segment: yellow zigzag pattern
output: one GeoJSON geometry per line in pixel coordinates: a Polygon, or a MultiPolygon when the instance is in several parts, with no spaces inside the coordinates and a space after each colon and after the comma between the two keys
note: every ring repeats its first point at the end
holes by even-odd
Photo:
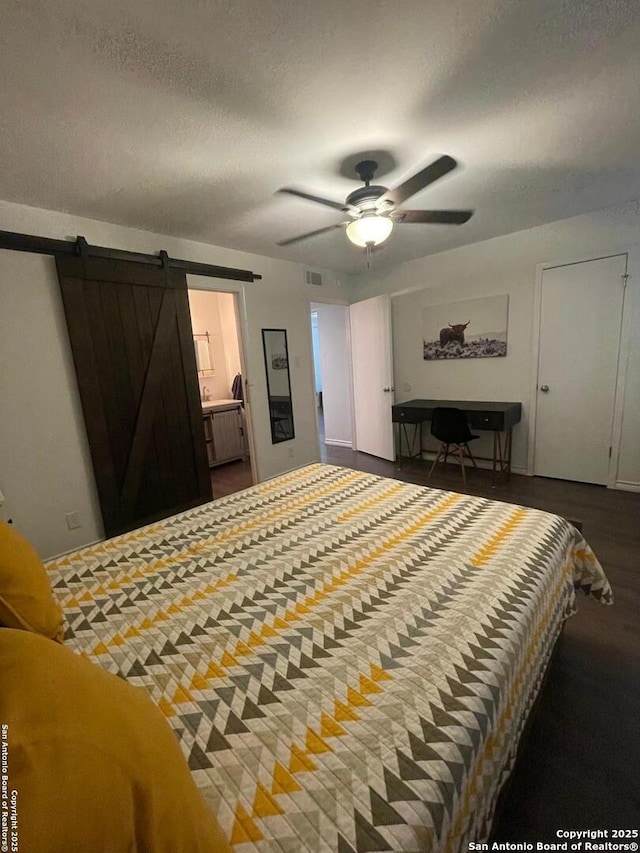
{"type": "Polygon", "coordinates": [[[287,475],[281,475],[276,478],[277,482],[268,481],[255,486],[256,492],[260,493],[269,492],[281,489],[282,486],[302,479],[306,479],[311,472],[324,467],[321,463],[316,463],[294,471],[287,475]]]}
{"type": "Polygon", "coordinates": [[[348,686],[345,702],[334,698],[334,715],[322,711],[318,728],[307,727],[304,748],[292,742],[288,745],[290,757],[288,767],[277,761],[273,770],[270,789],[261,783],[257,783],[251,815],[239,802],[236,807],[234,823],[230,841],[232,845],[263,840],[264,836],[255,821],[273,815],[283,814],[285,810],[275,797],[281,794],[295,793],[303,789],[296,778],[297,774],[318,770],[311,756],[333,751],[328,740],[348,734],[342,724],[360,720],[356,709],[373,705],[366,695],[380,693],[385,689],[378,682],[392,679],[391,675],[374,663],[369,663],[370,675],[359,673],[357,688],[348,686]]]}
{"type": "Polygon", "coordinates": [[[46,563],[46,568],[48,572],[53,572],[63,567],[71,566],[78,562],[83,563],[87,557],[109,553],[112,549],[115,542],[121,543],[132,542],[152,536],[164,528],[165,524],[158,524],[148,527],[139,529],[120,536],[115,539],[107,540],[94,546],[74,552],[68,555],[46,563]]]}
{"type": "MultiPolygon", "coordinates": [[[[339,483],[335,483],[312,492],[311,496],[297,499],[288,504],[282,509],[273,510],[255,517],[252,521],[237,525],[229,530],[207,539],[200,540],[195,544],[172,555],[154,561],[147,566],[130,573],[105,585],[101,583],[93,592],[88,590],[79,598],[74,596],[61,602],[67,608],[91,601],[98,595],[104,595],[111,591],[115,591],[137,579],[145,577],[163,569],[172,564],[196,555],[200,552],[212,546],[227,542],[257,527],[268,521],[291,512],[309,504],[322,497],[341,488],[346,484],[355,480],[363,479],[362,475],[354,473],[342,479],[339,483]]],[[[82,551],[82,560],[90,554],[86,551],[82,551]]]]}
{"type": "MultiPolygon", "coordinates": [[[[320,589],[306,596],[304,600],[286,609],[282,617],[275,617],[272,625],[264,624],[260,632],[252,631],[246,641],[238,640],[233,651],[225,650],[217,662],[211,661],[204,676],[196,672],[188,688],[179,683],[172,699],[173,703],[180,704],[194,701],[190,689],[206,689],[208,680],[226,676],[225,670],[240,664],[238,659],[253,654],[254,648],[264,645],[269,638],[276,637],[294,623],[304,619],[307,614],[339,588],[355,577],[359,575],[383,554],[401,543],[423,528],[424,524],[446,511],[461,499],[462,495],[450,494],[436,507],[420,516],[403,530],[389,537],[371,550],[366,557],[355,560],[352,566],[344,570],[329,581],[323,583],[320,589]]],[[[166,716],[176,715],[176,710],[171,703],[163,697],[158,703],[166,716]]]]}
{"type": "Polygon", "coordinates": [[[505,727],[506,721],[511,719],[515,703],[515,697],[521,692],[524,673],[529,669],[532,660],[538,652],[541,638],[547,628],[567,581],[572,576],[572,561],[569,559],[564,562],[561,575],[556,585],[549,594],[551,599],[543,611],[539,615],[535,629],[515,675],[502,712],[497,722],[496,728],[486,740],[483,752],[479,754],[473,775],[467,782],[463,803],[455,823],[451,830],[446,842],[445,853],[452,853],[458,846],[458,842],[453,843],[462,833],[465,820],[474,806],[472,799],[477,793],[477,782],[483,771],[485,763],[493,760],[494,753],[499,747],[505,727]]]}
{"type": "Polygon", "coordinates": [[[479,567],[487,563],[506,539],[522,521],[529,512],[523,508],[517,508],[507,520],[489,540],[470,560],[472,565],[479,567]]]}
{"type": "Polygon", "coordinates": [[[353,510],[343,513],[336,518],[340,522],[344,522],[354,517],[367,511],[377,505],[384,502],[388,498],[394,495],[402,489],[405,485],[400,483],[388,489],[387,489],[379,495],[359,505],[359,507],[353,510]]]}
{"type": "Polygon", "coordinates": [[[124,634],[117,633],[105,643],[100,643],[91,651],[97,655],[106,653],[109,647],[120,646],[124,644],[127,639],[140,636],[141,632],[153,628],[160,622],[167,621],[171,616],[176,614],[215,593],[234,582],[237,578],[236,573],[231,573],[225,577],[213,583],[207,584],[205,588],[185,597],[178,603],[173,603],[165,610],[161,609],[153,616],[147,617],[136,625],[130,626],[124,634]]]}

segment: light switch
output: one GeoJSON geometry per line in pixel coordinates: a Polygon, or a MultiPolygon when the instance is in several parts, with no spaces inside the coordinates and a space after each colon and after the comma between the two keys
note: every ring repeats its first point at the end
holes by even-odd
{"type": "Polygon", "coordinates": [[[80,515],[78,511],[73,511],[65,514],[68,529],[71,530],[77,529],[81,527],[80,515]]]}

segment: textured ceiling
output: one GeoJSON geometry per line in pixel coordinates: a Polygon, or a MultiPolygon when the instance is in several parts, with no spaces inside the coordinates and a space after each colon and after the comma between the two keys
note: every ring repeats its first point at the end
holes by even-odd
{"type": "Polygon", "coordinates": [[[275,242],[340,220],[340,213],[273,191],[291,185],[340,201],[359,184],[343,175],[356,154],[380,150],[386,173],[376,180],[391,187],[444,152],[460,160],[461,168],[406,202],[412,208],[474,208],[476,216],[462,227],[405,225],[397,228],[373,262],[382,266],[640,197],[640,1],[630,0],[188,0],[3,0],[0,34],[0,198],[348,272],[363,270],[364,258],[340,230],[285,249],[275,242]]]}

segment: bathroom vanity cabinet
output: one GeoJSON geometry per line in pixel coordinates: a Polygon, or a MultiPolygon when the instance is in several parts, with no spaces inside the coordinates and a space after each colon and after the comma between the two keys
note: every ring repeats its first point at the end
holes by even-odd
{"type": "Polygon", "coordinates": [[[210,467],[234,460],[247,458],[247,447],[245,439],[243,414],[240,401],[232,400],[218,400],[202,403],[204,429],[209,463],[210,467]]]}

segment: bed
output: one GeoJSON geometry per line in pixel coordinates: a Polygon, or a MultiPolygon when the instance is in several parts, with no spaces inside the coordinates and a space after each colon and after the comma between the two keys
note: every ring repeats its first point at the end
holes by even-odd
{"type": "Polygon", "coordinates": [[[580,590],[607,605],[613,596],[602,569],[578,530],[560,517],[524,507],[409,484],[353,470],[315,464],[47,564],[54,591],[66,611],[66,644],[111,672],[148,691],[173,727],[197,784],[236,851],[458,851],[469,841],[486,839],[500,788],[510,773],[522,728],[536,696],[554,644],[580,590]]]}

